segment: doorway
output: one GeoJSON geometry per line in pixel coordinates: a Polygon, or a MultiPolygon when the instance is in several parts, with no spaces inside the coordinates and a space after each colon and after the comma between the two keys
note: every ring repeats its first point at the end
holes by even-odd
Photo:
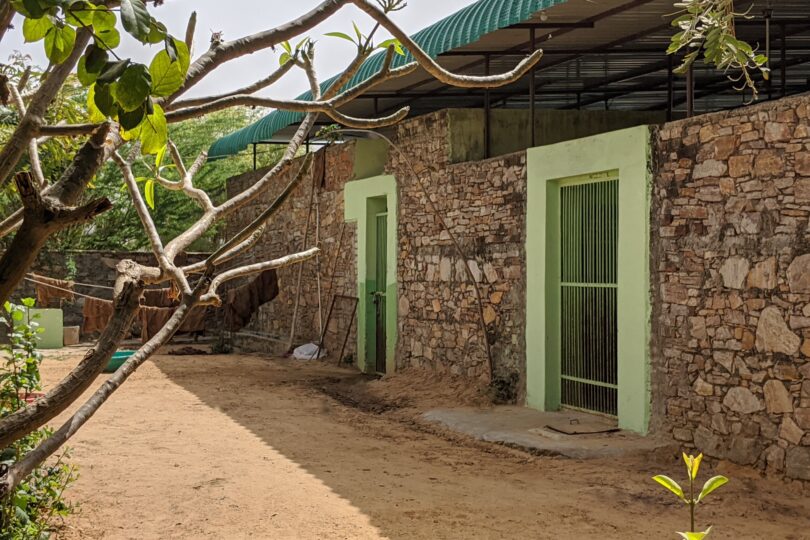
{"type": "Polygon", "coordinates": [[[560,269],[559,297],[560,361],[560,403],[565,407],[616,416],[618,392],[617,327],[618,178],[597,181],[579,181],[561,182],[559,191],[560,269]]]}
{"type": "Polygon", "coordinates": [[[375,312],[375,343],[374,352],[375,356],[373,364],[377,373],[386,374],[386,306],[387,262],[388,258],[387,251],[387,222],[388,214],[386,210],[375,215],[376,256],[374,257],[375,265],[374,273],[375,277],[375,287],[371,293],[375,312]]]}

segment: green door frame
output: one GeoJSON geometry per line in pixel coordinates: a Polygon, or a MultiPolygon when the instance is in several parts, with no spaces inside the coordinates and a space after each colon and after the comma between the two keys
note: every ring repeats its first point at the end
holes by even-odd
{"type": "Polygon", "coordinates": [[[395,357],[397,334],[397,246],[397,204],[396,181],[393,176],[385,175],[347,182],[344,188],[344,221],[357,223],[357,289],[358,299],[357,364],[361,371],[369,373],[377,372],[374,362],[375,340],[375,307],[371,294],[378,289],[376,282],[376,215],[387,210],[387,250],[385,295],[386,373],[395,372],[395,357]]]}
{"type": "Polygon", "coordinates": [[[559,293],[554,285],[559,282],[559,267],[558,195],[560,182],[578,177],[585,178],[618,172],[619,186],[618,279],[617,291],[618,347],[618,419],[620,428],[647,433],[650,413],[650,372],[649,353],[650,319],[649,247],[651,174],[650,163],[650,130],[648,126],[632,128],[527,150],[526,299],[526,341],[527,405],[542,410],[558,410],[560,405],[559,328],[559,293]]]}

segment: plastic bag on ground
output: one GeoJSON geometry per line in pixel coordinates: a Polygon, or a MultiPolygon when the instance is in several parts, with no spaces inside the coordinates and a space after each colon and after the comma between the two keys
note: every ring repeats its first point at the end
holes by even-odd
{"type": "Polygon", "coordinates": [[[318,354],[318,345],[314,343],[307,343],[294,349],[293,354],[293,358],[304,360],[312,360],[318,358],[322,358],[327,355],[327,351],[323,348],[320,349],[320,354],[318,354]]]}

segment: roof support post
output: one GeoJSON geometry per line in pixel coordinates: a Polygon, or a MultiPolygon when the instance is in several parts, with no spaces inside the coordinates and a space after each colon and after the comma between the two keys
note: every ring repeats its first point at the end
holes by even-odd
{"type": "Polygon", "coordinates": [[[673,71],[674,65],[673,55],[668,55],[668,63],[667,94],[667,121],[672,121],[673,117],[674,87],[675,80],[673,71]]]}
{"type": "MultiPolygon", "coordinates": [[[[535,95],[536,91],[535,82],[536,70],[533,66],[529,73],[530,78],[529,83],[529,107],[530,113],[529,117],[530,127],[530,140],[532,148],[536,146],[536,128],[535,124],[536,120],[535,107],[535,95]]],[[[531,27],[529,31],[530,37],[530,46],[532,53],[536,50],[536,31],[534,27],[531,27]]]]}
{"type": "Polygon", "coordinates": [[[254,143],[252,144],[253,150],[253,171],[257,170],[257,145],[258,144],[254,143]]]}
{"type": "MultiPolygon", "coordinates": [[[[771,30],[771,24],[772,10],[766,9],[764,13],[765,19],[765,36],[766,49],[765,54],[768,60],[766,66],[770,70],[771,64],[770,60],[772,47],[771,30]]],[[[772,77],[768,77],[766,81],[768,100],[772,99],[772,77]]]]}
{"type": "Polygon", "coordinates": [[[785,97],[787,94],[787,32],[785,23],[781,23],[780,26],[781,50],[781,71],[780,75],[781,93],[781,97],[785,97]]]}
{"type": "MultiPolygon", "coordinates": [[[[485,158],[491,157],[491,99],[490,90],[487,88],[484,95],[484,127],[485,149],[485,158]]],[[[490,75],[490,54],[485,54],[485,75],[490,75]]]]}
{"type": "Polygon", "coordinates": [[[687,109],[686,114],[687,118],[691,118],[694,114],[694,100],[695,94],[694,71],[694,64],[691,64],[688,69],[686,75],[686,101],[687,109]]]}

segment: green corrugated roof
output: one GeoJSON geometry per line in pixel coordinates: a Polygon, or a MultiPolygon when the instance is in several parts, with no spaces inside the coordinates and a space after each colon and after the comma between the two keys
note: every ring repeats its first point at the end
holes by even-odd
{"type": "MultiPolygon", "coordinates": [[[[562,3],[567,0],[480,0],[422,30],[410,37],[421,46],[426,53],[435,58],[442,53],[474,42],[484,35],[499,29],[527,20],[536,12],[562,3]]],[[[270,140],[276,132],[303,119],[304,113],[276,110],[254,123],[216,141],[209,149],[209,157],[213,159],[235,154],[245,149],[252,143],[270,140]]],[[[369,78],[380,70],[384,59],[384,52],[379,52],[367,59],[352,79],[347,83],[346,88],[350,88],[369,78]]],[[[397,55],[393,61],[393,67],[401,66],[414,60],[407,51],[405,56],[397,55]]],[[[312,100],[312,94],[308,91],[299,96],[297,100],[312,100]]],[[[321,88],[325,89],[338,77],[336,76],[322,83],[321,88]]]]}

